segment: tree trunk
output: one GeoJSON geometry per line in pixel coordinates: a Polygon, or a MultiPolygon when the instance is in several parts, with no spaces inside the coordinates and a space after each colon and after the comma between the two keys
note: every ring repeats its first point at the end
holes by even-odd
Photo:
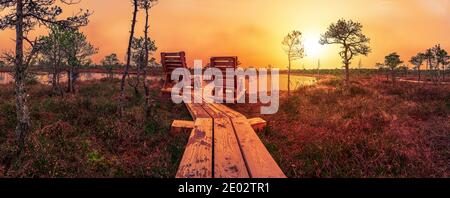
{"type": "Polygon", "coordinates": [[[350,82],[349,71],[349,66],[348,61],[346,61],[345,66],[345,82],[346,86],[349,86],[350,82]]]}
{"type": "Polygon", "coordinates": [[[52,83],[52,91],[54,94],[58,92],[57,83],[57,72],[56,63],[53,63],[53,68],[52,83]]]}
{"type": "Polygon", "coordinates": [[[449,70],[449,66],[448,65],[445,69],[444,67],[443,76],[443,82],[445,82],[448,70],[449,70]]]}
{"type": "Polygon", "coordinates": [[[134,84],[132,83],[129,84],[133,87],[135,96],[138,96],[140,94],[139,90],[140,80],[141,74],[140,69],[142,66],[140,62],[137,66],[136,71],[136,82],[134,84]]]}
{"type": "Polygon", "coordinates": [[[23,63],[23,26],[23,4],[22,0],[18,0],[16,6],[16,20],[17,20],[15,25],[16,31],[16,44],[15,67],[15,81],[16,103],[16,108],[17,124],[15,132],[18,139],[20,148],[23,146],[24,139],[29,130],[31,126],[29,114],[29,110],[27,104],[27,95],[25,85],[26,76],[27,68],[23,63]]]}
{"type": "Polygon", "coordinates": [[[60,72],[58,69],[56,76],[56,82],[58,94],[61,96],[64,96],[64,92],[60,84],[60,72]]]}
{"type": "Polygon", "coordinates": [[[69,70],[68,76],[70,76],[68,83],[69,92],[72,93],[76,92],[75,91],[75,85],[76,77],[77,77],[75,72],[75,68],[74,67],[70,67],[69,70]]]}
{"type": "Polygon", "coordinates": [[[291,91],[290,87],[291,83],[290,79],[291,69],[291,59],[289,56],[288,67],[288,83],[287,87],[288,89],[288,96],[290,96],[290,89],[291,91]]]}
{"type": "Polygon", "coordinates": [[[421,80],[421,71],[419,66],[418,68],[418,82],[422,81],[421,80]]]}
{"type": "Polygon", "coordinates": [[[72,78],[70,70],[70,67],[68,71],[67,69],[67,92],[69,92],[70,94],[71,90],[71,85],[70,87],[72,79],[72,78]]]}
{"type": "Polygon", "coordinates": [[[148,55],[149,53],[148,39],[149,19],[149,8],[146,8],[145,11],[145,18],[146,16],[145,23],[144,36],[145,44],[144,42],[145,51],[143,75],[143,85],[145,93],[144,110],[144,118],[146,119],[148,118],[149,106],[150,95],[148,86],[147,85],[147,73],[149,57],[148,55]]]}
{"type": "Polygon", "coordinates": [[[119,107],[119,115],[122,119],[124,109],[125,91],[125,82],[126,78],[128,75],[130,65],[131,57],[131,48],[132,42],[134,35],[136,20],[138,9],[138,0],[134,0],[133,3],[134,8],[133,13],[133,17],[132,21],[130,34],[127,52],[127,57],[125,69],[121,80],[120,88],[119,107]]]}
{"type": "Polygon", "coordinates": [[[393,85],[395,86],[396,82],[396,76],[395,71],[393,68],[391,71],[391,76],[393,85]]]}
{"type": "Polygon", "coordinates": [[[436,66],[436,82],[439,84],[441,84],[441,79],[440,81],[441,77],[440,79],[441,75],[441,71],[439,66],[439,62],[436,66]]]}
{"type": "Polygon", "coordinates": [[[109,79],[113,79],[113,70],[112,66],[109,66],[107,69],[108,77],[109,79]]]}
{"type": "Polygon", "coordinates": [[[446,70],[445,66],[443,66],[442,75],[442,82],[445,82],[445,76],[446,70]]]}
{"type": "Polygon", "coordinates": [[[427,63],[426,70],[426,75],[425,79],[426,77],[425,81],[428,82],[430,74],[431,68],[431,61],[429,58],[427,63]]]}
{"type": "Polygon", "coordinates": [[[349,63],[351,58],[349,58],[348,51],[349,53],[349,48],[345,43],[344,41],[344,46],[345,50],[344,57],[345,75],[345,85],[348,86],[350,85],[349,68],[349,64],[351,63],[349,63]]]}

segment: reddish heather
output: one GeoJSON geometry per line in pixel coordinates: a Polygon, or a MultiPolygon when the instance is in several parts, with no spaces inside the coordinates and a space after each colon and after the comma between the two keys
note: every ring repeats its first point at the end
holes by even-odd
{"type": "MultiPolygon", "coordinates": [[[[450,86],[420,85],[416,83],[398,82],[396,87],[378,78],[357,78],[350,87],[343,87],[340,79],[329,76],[314,86],[301,88],[293,93],[291,97],[282,96],[280,111],[274,115],[259,115],[259,104],[230,105],[250,117],[260,116],[269,122],[269,127],[258,134],[288,177],[446,177],[450,175],[449,155],[450,145],[450,86]]],[[[142,116],[142,94],[135,95],[132,89],[127,90],[128,99],[125,118],[121,121],[116,115],[118,80],[105,80],[80,83],[78,94],[63,96],[51,96],[50,87],[39,84],[29,85],[31,113],[33,128],[27,139],[23,152],[18,155],[14,139],[14,128],[16,123],[13,85],[4,85],[0,91],[0,162],[0,177],[174,177],[188,137],[188,132],[175,135],[169,135],[170,124],[175,119],[191,119],[184,105],[174,105],[170,99],[160,97],[157,84],[152,89],[153,104],[150,119],[144,120],[142,116]]]]}
{"type": "Polygon", "coordinates": [[[260,132],[260,136],[281,167],[289,177],[448,177],[450,173],[450,86],[420,85],[412,83],[398,83],[395,87],[388,82],[383,82],[376,78],[360,78],[354,81],[350,87],[346,88],[342,86],[340,80],[333,78],[322,81],[316,86],[302,88],[296,91],[290,98],[284,97],[281,102],[280,112],[274,115],[259,115],[259,104],[253,105],[233,105],[231,106],[251,117],[261,116],[270,123],[266,131],[260,132]]]}
{"type": "Polygon", "coordinates": [[[128,89],[128,104],[125,118],[120,120],[116,115],[119,80],[104,80],[80,83],[78,94],[63,96],[51,96],[51,88],[40,84],[29,86],[31,114],[34,129],[28,136],[24,150],[17,157],[14,139],[14,129],[16,121],[15,113],[13,85],[3,86],[0,92],[0,144],[0,177],[174,177],[189,134],[183,133],[176,137],[168,133],[172,119],[189,119],[189,114],[183,105],[174,105],[170,99],[159,97],[157,86],[152,91],[153,106],[150,119],[143,120],[143,95],[133,95],[134,91],[128,89]]]}

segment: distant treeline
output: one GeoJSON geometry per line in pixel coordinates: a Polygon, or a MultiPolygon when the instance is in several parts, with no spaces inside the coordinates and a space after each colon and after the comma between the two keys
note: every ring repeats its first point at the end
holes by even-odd
{"type": "MultiPolygon", "coordinates": [[[[292,70],[291,73],[295,74],[299,74],[318,75],[316,74],[325,75],[341,75],[345,74],[345,70],[344,69],[340,69],[334,68],[336,69],[304,69],[292,70]]],[[[384,75],[388,74],[389,71],[381,69],[373,68],[374,69],[365,68],[363,69],[349,69],[350,74],[357,75],[384,75]]],[[[417,75],[419,71],[412,69],[405,69],[407,68],[400,70],[399,69],[398,74],[399,76],[406,75],[417,75]]],[[[421,73],[426,75],[430,75],[434,72],[431,70],[422,70],[421,73]]],[[[281,74],[285,74],[289,71],[285,70],[281,70],[280,72],[281,74]]],[[[447,70],[448,73],[450,73],[450,70],[447,70]]]]}
{"type": "MultiPolygon", "coordinates": [[[[334,68],[336,69],[297,69],[291,70],[292,75],[293,74],[322,75],[344,75],[346,70],[342,69],[334,68]]],[[[91,64],[89,65],[84,65],[80,66],[80,72],[109,72],[106,70],[111,69],[119,74],[124,68],[123,64],[107,66],[96,64],[91,64]]],[[[390,72],[384,69],[372,68],[364,68],[358,69],[357,67],[353,69],[349,69],[350,74],[355,75],[386,75],[390,72]]],[[[418,70],[407,68],[403,68],[398,70],[398,76],[416,75],[418,74],[418,70]]],[[[51,72],[52,68],[47,66],[38,65],[34,65],[29,68],[30,71],[39,72],[51,72]]],[[[161,74],[163,69],[160,64],[155,64],[152,68],[148,68],[155,74],[161,74]]],[[[4,65],[0,65],[0,72],[12,72],[13,67],[11,67],[4,65]]],[[[432,75],[434,71],[430,70],[421,70],[420,72],[425,75],[432,75]]],[[[280,74],[287,74],[288,70],[280,70],[280,74]]],[[[450,70],[448,68],[445,72],[450,74],[450,70]]],[[[135,68],[131,68],[131,72],[132,74],[135,68]]]]}
{"type": "MultiPolygon", "coordinates": [[[[103,72],[107,73],[111,70],[115,73],[120,73],[124,69],[124,65],[114,65],[108,66],[92,64],[90,65],[83,65],[79,67],[79,72],[94,72],[103,73],[103,72]]],[[[34,72],[52,72],[52,68],[48,66],[38,65],[33,65],[29,67],[29,71],[34,72]]],[[[11,72],[14,70],[14,66],[0,65],[0,72],[11,72]]],[[[149,69],[157,74],[162,73],[162,67],[159,65],[157,65],[149,69]]],[[[134,70],[136,70],[137,69],[131,67],[130,71],[132,74],[134,70]]]]}

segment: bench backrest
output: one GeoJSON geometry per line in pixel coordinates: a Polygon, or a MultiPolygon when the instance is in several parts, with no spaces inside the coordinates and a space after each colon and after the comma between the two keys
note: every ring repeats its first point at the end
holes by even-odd
{"type": "Polygon", "coordinates": [[[227,68],[231,68],[236,69],[238,66],[238,57],[234,56],[230,56],[228,57],[211,57],[210,62],[210,66],[216,68],[217,68],[225,72],[227,68]]]}
{"type": "MultiPolygon", "coordinates": [[[[223,86],[224,97],[226,94],[226,89],[232,89],[237,90],[237,78],[235,75],[234,79],[227,79],[226,76],[226,71],[228,68],[235,69],[238,67],[238,57],[236,56],[224,56],[220,57],[211,57],[210,60],[210,67],[220,69],[222,72],[223,77],[223,81],[222,88],[223,86]]],[[[234,93],[236,99],[237,94],[235,90],[234,93]]]]}
{"type": "Polygon", "coordinates": [[[185,54],[184,50],[180,52],[172,52],[168,53],[164,52],[161,53],[161,63],[164,69],[164,72],[167,74],[171,74],[173,70],[177,69],[178,68],[187,68],[185,54]]]}

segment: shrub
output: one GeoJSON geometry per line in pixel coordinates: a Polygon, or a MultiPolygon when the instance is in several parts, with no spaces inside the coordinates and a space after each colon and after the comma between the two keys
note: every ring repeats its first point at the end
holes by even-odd
{"type": "Polygon", "coordinates": [[[285,100],[285,102],[281,104],[281,108],[280,109],[286,113],[290,119],[296,119],[300,113],[300,109],[301,101],[300,96],[297,95],[293,95],[291,96],[285,100]]]}
{"type": "Polygon", "coordinates": [[[156,122],[152,120],[148,121],[147,121],[145,125],[145,129],[144,131],[146,135],[152,135],[156,133],[157,131],[158,133],[159,124],[156,122]]]}
{"type": "Polygon", "coordinates": [[[13,128],[15,127],[17,123],[16,110],[15,105],[9,102],[5,103],[0,104],[0,116],[3,117],[4,121],[4,125],[2,128],[13,128]]]}
{"type": "Polygon", "coordinates": [[[38,79],[37,79],[36,75],[32,74],[33,73],[28,73],[28,74],[25,80],[26,85],[35,85],[39,83],[38,79]]]}
{"type": "Polygon", "coordinates": [[[348,88],[348,92],[350,96],[365,95],[369,94],[370,92],[366,89],[360,86],[352,85],[348,88]]]}
{"type": "Polygon", "coordinates": [[[107,100],[97,100],[95,104],[94,105],[94,111],[101,115],[106,116],[114,115],[117,111],[117,105],[115,101],[107,100]]]}
{"type": "Polygon", "coordinates": [[[96,150],[94,150],[92,151],[87,154],[88,162],[94,164],[98,164],[104,161],[105,160],[103,156],[96,150]]]}
{"type": "Polygon", "coordinates": [[[319,83],[321,85],[329,86],[334,87],[342,87],[343,85],[343,80],[341,79],[335,78],[331,78],[333,79],[325,80],[319,83]]]}

